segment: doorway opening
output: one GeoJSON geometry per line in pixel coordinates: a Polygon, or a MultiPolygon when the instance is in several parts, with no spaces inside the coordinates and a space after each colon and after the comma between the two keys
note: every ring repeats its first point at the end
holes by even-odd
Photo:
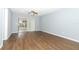
{"type": "Polygon", "coordinates": [[[18,18],[18,32],[23,32],[27,31],[27,18],[25,18],[21,17],[23,18],[18,18]]]}

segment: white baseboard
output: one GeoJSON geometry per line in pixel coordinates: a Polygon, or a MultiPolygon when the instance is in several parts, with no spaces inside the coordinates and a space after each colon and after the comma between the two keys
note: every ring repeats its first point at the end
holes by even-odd
{"type": "MultiPolygon", "coordinates": [[[[32,31],[28,30],[29,31],[22,31],[23,32],[34,32],[36,31],[32,31]]],[[[21,31],[20,32],[11,32],[14,33],[21,33],[21,31]]]]}
{"type": "Polygon", "coordinates": [[[3,46],[3,40],[0,46],[1,49],[3,46]]]}
{"type": "Polygon", "coordinates": [[[79,41],[72,38],[61,35],[49,32],[45,31],[41,31],[43,32],[47,32],[46,33],[50,34],[63,38],[74,41],[79,43],[79,41]]]}
{"type": "Polygon", "coordinates": [[[8,36],[8,37],[3,40],[6,40],[10,37],[12,33],[9,35],[8,36]]]}
{"type": "Polygon", "coordinates": [[[1,49],[3,45],[3,41],[8,39],[11,35],[11,34],[7,37],[8,38],[2,39],[2,43],[1,43],[0,47],[1,49]]]}

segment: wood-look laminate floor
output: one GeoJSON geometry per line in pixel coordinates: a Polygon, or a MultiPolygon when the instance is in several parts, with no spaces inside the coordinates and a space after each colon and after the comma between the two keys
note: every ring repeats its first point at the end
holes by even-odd
{"type": "Polygon", "coordinates": [[[3,50],[78,50],[79,48],[79,43],[73,41],[58,37],[54,35],[52,35],[42,32],[38,31],[40,32],[28,32],[16,34],[12,34],[8,40],[4,41],[4,43],[2,49],[3,50]]]}

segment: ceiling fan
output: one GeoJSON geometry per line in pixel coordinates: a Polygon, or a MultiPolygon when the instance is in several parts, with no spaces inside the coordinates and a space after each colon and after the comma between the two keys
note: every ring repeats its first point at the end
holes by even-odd
{"type": "Polygon", "coordinates": [[[28,13],[32,16],[37,16],[38,14],[39,13],[33,10],[32,10],[28,13]]]}

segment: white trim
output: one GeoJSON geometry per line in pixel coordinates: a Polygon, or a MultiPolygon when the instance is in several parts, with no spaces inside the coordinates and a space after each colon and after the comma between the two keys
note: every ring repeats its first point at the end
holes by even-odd
{"type": "MultiPolygon", "coordinates": [[[[33,32],[35,31],[28,30],[26,31],[21,31],[24,32],[33,32]]],[[[22,33],[20,32],[11,32],[14,33],[22,33]]]]}
{"type": "Polygon", "coordinates": [[[6,40],[13,34],[11,33],[12,34],[8,35],[9,36],[4,39],[5,40],[6,40]]]}
{"type": "Polygon", "coordinates": [[[3,41],[8,39],[11,35],[11,33],[6,39],[2,39],[2,43],[1,43],[0,47],[1,49],[3,45],[3,41]]]}
{"type": "Polygon", "coordinates": [[[76,40],[72,38],[61,35],[54,33],[49,32],[45,31],[41,31],[43,32],[47,32],[46,33],[54,35],[59,37],[66,38],[66,39],[74,41],[79,43],[79,40],[76,40]]]}
{"type": "Polygon", "coordinates": [[[5,8],[5,38],[2,40],[6,40],[8,35],[8,10],[9,9],[5,8]]]}
{"type": "Polygon", "coordinates": [[[0,48],[4,47],[3,46],[3,39],[1,45],[0,43],[0,48]]]}

